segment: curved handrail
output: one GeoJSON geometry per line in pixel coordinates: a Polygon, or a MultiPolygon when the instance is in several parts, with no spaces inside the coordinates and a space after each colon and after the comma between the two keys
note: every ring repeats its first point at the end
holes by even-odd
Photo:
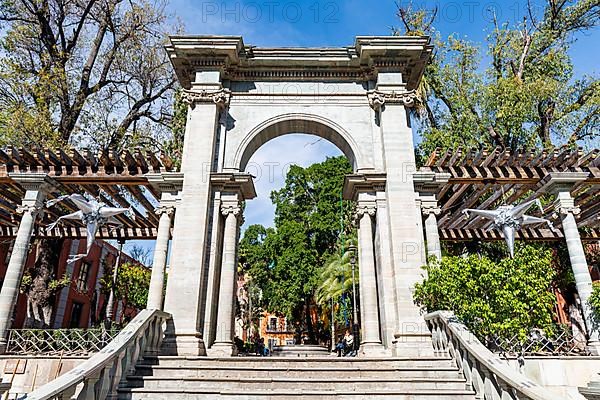
{"type": "Polygon", "coordinates": [[[170,318],[170,314],[157,310],[142,310],[109,344],[89,359],[72,370],[19,399],[32,400],[69,399],[104,400],[108,395],[115,396],[119,383],[124,383],[128,373],[133,371],[138,360],[145,354],[157,354],[162,341],[163,331],[163,323],[170,318]]]}
{"type": "Polygon", "coordinates": [[[485,347],[465,325],[459,322],[451,311],[437,311],[424,316],[432,335],[432,339],[435,351],[439,354],[449,355],[454,361],[467,380],[467,384],[471,385],[477,394],[477,398],[487,400],[504,398],[515,399],[548,400],[565,400],[559,396],[549,391],[515,370],[485,347]]]}

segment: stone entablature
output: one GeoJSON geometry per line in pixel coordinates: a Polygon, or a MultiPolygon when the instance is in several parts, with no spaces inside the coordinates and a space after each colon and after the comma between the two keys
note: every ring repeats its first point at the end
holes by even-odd
{"type": "Polygon", "coordinates": [[[393,37],[361,36],[357,37],[354,46],[331,48],[264,48],[245,45],[241,36],[173,36],[167,49],[181,83],[186,89],[191,87],[196,72],[220,70],[222,81],[280,81],[284,80],[362,82],[376,79],[378,72],[399,72],[406,76],[406,90],[413,90],[420,79],[432,50],[428,37],[393,37]]]}

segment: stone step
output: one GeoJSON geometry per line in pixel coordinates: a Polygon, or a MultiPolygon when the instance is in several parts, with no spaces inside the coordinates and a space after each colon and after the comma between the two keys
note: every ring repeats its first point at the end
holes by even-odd
{"type": "Polygon", "coordinates": [[[247,366],[216,366],[212,365],[182,368],[177,366],[147,365],[142,364],[137,366],[135,374],[139,376],[171,377],[182,378],[201,378],[205,377],[224,378],[232,377],[236,378],[242,376],[248,378],[275,378],[279,377],[298,378],[304,377],[309,378],[321,378],[326,377],[330,379],[363,378],[373,378],[378,377],[383,379],[398,378],[454,378],[462,376],[456,368],[451,366],[421,367],[382,367],[363,365],[359,367],[345,366],[326,367],[316,366],[284,368],[265,365],[257,367],[247,366]]]}
{"type": "Polygon", "coordinates": [[[214,391],[177,389],[171,390],[160,389],[148,390],[143,388],[127,389],[119,389],[119,400],[155,400],[169,398],[180,400],[212,399],[257,400],[272,399],[299,400],[308,398],[321,400],[334,399],[354,400],[377,399],[412,400],[474,400],[474,392],[467,390],[398,390],[394,391],[380,390],[368,390],[356,391],[346,390],[318,391],[305,389],[299,390],[219,390],[214,391]]]}
{"type": "Polygon", "coordinates": [[[146,357],[140,364],[155,365],[182,368],[195,368],[208,366],[218,368],[244,367],[249,368],[260,368],[267,365],[274,368],[294,369],[299,368],[314,368],[333,369],[347,367],[355,367],[359,368],[367,366],[370,368],[374,366],[381,369],[390,368],[404,368],[408,367],[429,368],[453,366],[453,361],[449,358],[442,357],[398,358],[379,359],[355,357],[298,358],[276,357],[245,357],[223,358],[193,357],[162,356],[158,357],[146,357]]]}
{"type": "Polygon", "coordinates": [[[128,388],[136,388],[168,390],[176,390],[181,389],[211,391],[230,390],[248,391],[257,390],[301,390],[309,387],[315,391],[356,391],[379,390],[391,391],[428,390],[465,390],[466,382],[464,378],[447,379],[425,378],[398,378],[394,379],[366,378],[327,379],[319,378],[249,378],[245,377],[235,378],[190,378],[144,377],[134,376],[128,378],[128,388]]]}

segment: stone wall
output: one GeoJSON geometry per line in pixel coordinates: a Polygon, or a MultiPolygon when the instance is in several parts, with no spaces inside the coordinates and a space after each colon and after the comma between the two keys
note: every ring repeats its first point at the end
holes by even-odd
{"type": "MultiPolygon", "coordinates": [[[[539,384],[568,400],[586,400],[577,390],[578,387],[585,387],[593,379],[597,378],[600,371],[600,357],[527,357],[524,366],[520,371],[539,384]]],[[[519,370],[518,364],[515,358],[508,361],[515,369],[519,370]]]]}
{"type": "Polygon", "coordinates": [[[53,357],[19,356],[0,356],[0,369],[3,383],[12,383],[8,399],[15,399],[24,394],[28,393],[61,375],[71,370],[78,365],[85,361],[87,357],[62,357],[57,356],[53,357]]]}

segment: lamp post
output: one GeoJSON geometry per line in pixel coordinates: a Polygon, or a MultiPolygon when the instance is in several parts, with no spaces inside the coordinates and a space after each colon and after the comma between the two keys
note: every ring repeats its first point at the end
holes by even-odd
{"type": "Polygon", "coordinates": [[[348,249],[350,252],[350,262],[352,270],[352,278],[353,300],[353,323],[352,327],[354,339],[354,350],[357,350],[359,341],[359,331],[357,310],[356,293],[355,270],[356,264],[356,260],[357,246],[351,245],[348,249]]]}

